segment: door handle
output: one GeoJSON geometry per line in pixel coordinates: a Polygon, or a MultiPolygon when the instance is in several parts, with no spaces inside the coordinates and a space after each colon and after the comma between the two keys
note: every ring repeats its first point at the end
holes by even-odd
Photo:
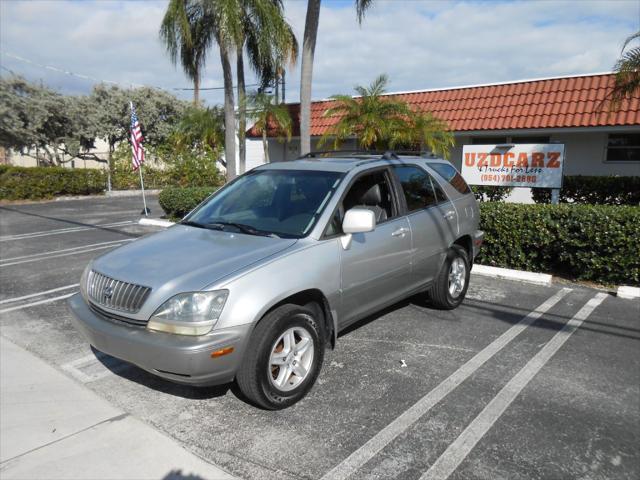
{"type": "Polygon", "coordinates": [[[399,229],[393,232],[392,235],[392,236],[397,237],[404,237],[405,234],[408,233],[409,230],[405,228],[399,228],[399,229]]]}
{"type": "Polygon", "coordinates": [[[447,212],[443,214],[444,218],[448,220],[452,220],[454,218],[455,214],[455,212],[453,211],[447,211],[447,212]]]}

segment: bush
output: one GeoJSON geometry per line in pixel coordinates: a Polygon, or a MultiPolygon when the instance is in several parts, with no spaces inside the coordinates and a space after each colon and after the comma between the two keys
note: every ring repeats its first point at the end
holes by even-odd
{"type": "Polygon", "coordinates": [[[159,204],[168,216],[172,218],[182,218],[215,191],[219,188],[219,185],[206,187],[186,187],[188,188],[172,187],[166,188],[159,193],[159,204]]]}
{"type": "MultiPolygon", "coordinates": [[[[612,176],[563,176],[563,186],[560,192],[560,203],[570,203],[600,205],[640,205],[640,177],[622,176],[618,177],[612,176]]],[[[535,203],[551,203],[551,189],[532,189],[532,195],[535,203]]]]}
{"type": "Polygon", "coordinates": [[[472,190],[476,198],[479,202],[490,201],[503,201],[507,197],[508,197],[513,190],[513,187],[487,186],[472,186],[472,190]]]}
{"type": "Polygon", "coordinates": [[[106,187],[106,175],[103,171],[94,169],[70,169],[58,167],[16,167],[11,166],[0,169],[0,199],[16,200],[23,199],[36,199],[49,198],[59,195],[84,195],[102,193],[106,187]]]}
{"type": "Polygon", "coordinates": [[[481,208],[481,228],[485,233],[485,241],[477,261],[482,264],[503,267],[552,273],[579,280],[589,280],[602,283],[640,285],[640,257],[638,249],[640,234],[640,207],[628,206],[554,205],[529,205],[498,203],[482,203],[481,208]]]}
{"type": "MultiPolygon", "coordinates": [[[[222,184],[222,178],[216,166],[216,160],[210,155],[197,155],[192,152],[172,152],[165,149],[155,149],[148,152],[147,157],[156,159],[163,167],[152,166],[151,161],[143,166],[143,172],[145,189],[159,189],[171,186],[192,187],[203,187],[222,184]]],[[[127,144],[122,144],[113,154],[112,188],[117,190],[140,189],[139,173],[132,170],[131,151],[127,144]]]]}

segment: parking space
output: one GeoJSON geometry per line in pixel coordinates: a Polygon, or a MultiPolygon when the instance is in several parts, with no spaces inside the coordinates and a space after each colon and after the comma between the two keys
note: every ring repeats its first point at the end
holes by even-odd
{"type": "MultiPolygon", "coordinates": [[[[433,311],[419,298],[411,298],[342,332],[335,351],[328,351],[319,381],[307,398],[287,410],[275,412],[260,411],[244,402],[233,385],[202,389],[174,385],[91,349],[73,327],[63,297],[73,293],[85,264],[94,256],[156,230],[138,225],[139,198],[57,202],[0,208],[0,334],[47,361],[125,411],[171,435],[185,447],[242,478],[329,479],[395,478],[400,479],[638,478],[640,474],[640,378],[640,303],[576,285],[534,286],[473,276],[467,300],[456,311],[433,311]]],[[[161,210],[152,197],[152,210],[161,210]]]]}

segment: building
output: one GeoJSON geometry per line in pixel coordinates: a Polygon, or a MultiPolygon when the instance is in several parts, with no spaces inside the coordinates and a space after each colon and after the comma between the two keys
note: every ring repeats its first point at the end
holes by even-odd
{"type": "MultiPolygon", "coordinates": [[[[610,114],[604,101],[613,83],[614,74],[603,73],[459,87],[392,93],[387,95],[407,101],[413,108],[430,112],[448,122],[455,135],[456,143],[449,160],[460,169],[463,145],[471,144],[536,143],[561,143],[565,145],[565,175],[640,175],[640,97],[622,103],[618,111],[610,114]]],[[[269,134],[269,152],[271,160],[292,160],[299,156],[299,104],[289,104],[294,124],[294,137],[290,142],[282,143],[269,134]]],[[[311,126],[312,149],[316,148],[319,139],[338,119],[323,117],[324,112],[333,104],[330,100],[312,102],[311,126]]],[[[247,168],[264,163],[261,133],[252,128],[248,131],[247,168]]],[[[354,138],[343,143],[343,149],[357,149],[357,143],[354,138]]]]}

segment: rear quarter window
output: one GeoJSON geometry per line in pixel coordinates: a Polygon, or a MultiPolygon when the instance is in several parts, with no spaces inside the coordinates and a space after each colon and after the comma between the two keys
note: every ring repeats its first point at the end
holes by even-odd
{"type": "Polygon", "coordinates": [[[458,171],[451,165],[446,164],[442,163],[432,163],[428,165],[434,170],[450,184],[454,188],[461,194],[466,194],[471,193],[471,189],[458,171]]]}

